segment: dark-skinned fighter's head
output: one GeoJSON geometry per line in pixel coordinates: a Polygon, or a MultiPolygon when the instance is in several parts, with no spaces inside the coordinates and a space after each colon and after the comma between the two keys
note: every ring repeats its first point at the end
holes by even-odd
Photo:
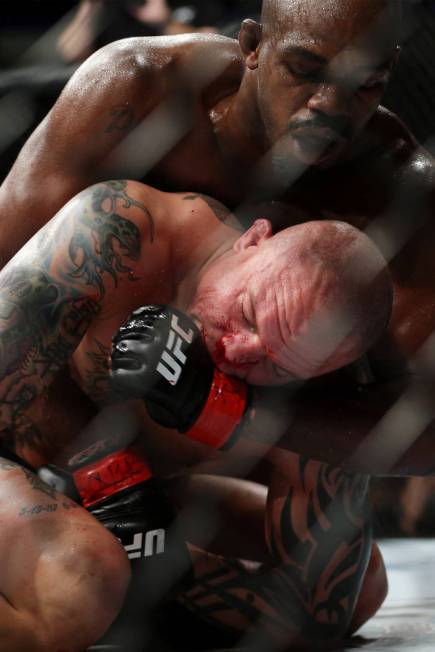
{"type": "Polygon", "coordinates": [[[262,25],[250,20],[244,21],[238,38],[246,62],[245,84],[251,85],[257,108],[257,116],[266,147],[275,146],[277,160],[293,160],[305,166],[327,166],[332,164],[344,153],[351,142],[364,127],[377,109],[397,56],[400,20],[400,0],[263,0],[262,25]]]}

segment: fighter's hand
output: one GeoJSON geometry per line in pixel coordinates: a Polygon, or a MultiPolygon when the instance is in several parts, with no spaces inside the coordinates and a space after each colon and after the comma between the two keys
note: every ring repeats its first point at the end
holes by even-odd
{"type": "Polygon", "coordinates": [[[176,429],[190,437],[219,449],[227,443],[245,412],[247,401],[247,386],[237,378],[230,378],[215,368],[199,330],[190,318],[175,308],[151,305],[142,307],[134,311],[113,338],[111,373],[112,385],[116,393],[129,398],[143,398],[150,416],[161,425],[176,429]]]}
{"type": "Polygon", "coordinates": [[[197,327],[191,319],[176,309],[167,306],[152,305],[142,307],[134,311],[120,328],[113,339],[111,373],[112,385],[117,393],[133,398],[143,398],[152,417],[163,425],[183,430],[189,427],[195,420],[198,412],[206,400],[213,376],[214,366],[197,327]]]}

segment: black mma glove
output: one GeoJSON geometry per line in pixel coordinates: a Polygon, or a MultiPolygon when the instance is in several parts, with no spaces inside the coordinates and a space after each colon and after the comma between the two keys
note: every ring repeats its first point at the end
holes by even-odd
{"type": "Polygon", "coordinates": [[[241,380],[227,375],[216,368],[198,329],[192,320],[177,309],[167,306],[152,305],[139,308],[132,313],[113,338],[111,375],[112,385],[116,393],[129,398],[143,398],[149,415],[160,425],[178,430],[190,438],[216,448],[228,447],[247,408],[248,402],[248,386],[241,380]]]}

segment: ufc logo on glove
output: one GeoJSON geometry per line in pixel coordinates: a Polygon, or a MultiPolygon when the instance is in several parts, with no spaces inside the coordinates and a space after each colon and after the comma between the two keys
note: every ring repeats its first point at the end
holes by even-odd
{"type": "MultiPolygon", "coordinates": [[[[134,534],[133,541],[131,544],[122,544],[130,560],[143,557],[147,557],[164,553],[165,547],[165,529],[156,529],[145,533],[143,532],[138,532],[134,534]]],[[[121,543],[123,542],[119,539],[121,543]]]]}
{"type": "Polygon", "coordinates": [[[184,331],[179,324],[178,316],[174,314],[171,321],[171,327],[165,349],[161,356],[160,361],[157,366],[157,372],[167,380],[172,385],[176,385],[182,373],[182,368],[185,364],[187,359],[181,348],[184,341],[187,345],[192,343],[194,334],[193,330],[184,331]]]}

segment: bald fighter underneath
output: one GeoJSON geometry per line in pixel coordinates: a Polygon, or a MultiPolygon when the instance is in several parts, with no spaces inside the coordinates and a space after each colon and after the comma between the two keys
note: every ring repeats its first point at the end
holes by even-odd
{"type": "MultiPolygon", "coordinates": [[[[34,397],[52,383],[62,365],[70,361],[76,380],[94,401],[102,405],[112,400],[105,366],[100,363],[109,351],[112,335],[137,304],[169,303],[189,313],[199,326],[210,355],[220,370],[252,383],[276,385],[325,373],[358,358],[384,330],[391,308],[391,287],[383,258],[366,237],[345,223],[313,222],[273,236],[269,221],[259,219],[242,235],[209,199],[187,194],[170,196],[134,182],[116,181],[93,186],[72,200],[0,273],[1,329],[1,424],[21,454],[38,447],[38,431],[30,410],[34,397]]],[[[194,583],[177,595],[187,609],[237,636],[261,626],[272,639],[289,643],[343,636],[352,622],[358,624],[377,609],[386,589],[382,582],[370,586],[369,608],[353,613],[371,548],[366,508],[367,479],[294,457],[279,467],[270,490],[266,523],[268,562],[260,565],[233,561],[192,548],[194,583]],[[217,577],[231,584],[231,590],[223,593],[217,577]],[[323,586],[321,578],[335,574],[337,581],[323,586]],[[299,556],[309,536],[311,554],[299,556]],[[314,515],[325,527],[318,530],[309,519],[314,515]],[[322,499],[312,511],[314,495],[322,499]],[[295,588],[303,589],[295,603],[295,588]],[[209,600],[217,607],[210,613],[209,600]]],[[[117,612],[128,581],[128,568],[122,548],[88,513],[36,481],[32,474],[5,460],[2,464],[2,516],[8,524],[0,536],[0,548],[12,556],[14,572],[3,576],[1,626],[7,630],[8,651],[27,650],[80,650],[97,639],[117,612]],[[32,550],[15,545],[11,554],[11,540],[32,541],[32,550]],[[74,583],[74,592],[65,592],[65,582],[74,583]]],[[[145,425],[153,429],[140,401],[133,408],[138,433],[145,425]]]]}

